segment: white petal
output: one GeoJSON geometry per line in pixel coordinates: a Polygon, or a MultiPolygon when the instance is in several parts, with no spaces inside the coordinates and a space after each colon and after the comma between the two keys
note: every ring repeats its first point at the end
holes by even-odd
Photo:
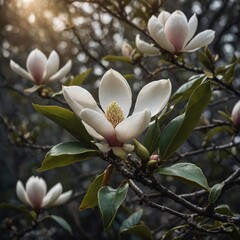
{"type": "Polygon", "coordinates": [[[45,72],[44,80],[46,81],[55,73],[56,73],[59,67],[59,57],[56,51],[52,51],[47,61],[46,74],[45,72]]]}
{"type": "Polygon", "coordinates": [[[39,85],[33,85],[35,86],[25,89],[24,90],[25,95],[26,94],[30,94],[36,91],[43,86],[39,85]]]}
{"type": "Polygon", "coordinates": [[[140,34],[136,35],[136,41],[135,39],[136,45],[139,51],[146,55],[151,56],[159,55],[160,53],[159,49],[153,46],[155,45],[151,44],[150,44],[140,39],[140,35],[138,35],[140,34]]]}
{"type": "Polygon", "coordinates": [[[31,52],[28,57],[27,62],[27,67],[28,71],[31,75],[34,80],[38,85],[41,84],[46,70],[47,63],[47,59],[45,55],[42,52],[37,49],[36,49],[32,51],[31,52]]]}
{"type": "Polygon", "coordinates": [[[18,197],[20,201],[26,204],[31,206],[31,204],[30,204],[28,199],[27,194],[21,181],[18,181],[16,187],[16,192],[18,197]]]}
{"type": "Polygon", "coordinates": [[[108,153],[111,149],[111,147],[109,145],[101,143],[95,143],[95,144],[99,149],[100,151],[104,153],[108,153]]]}
{"type": "Polygon", "coordinates": [[[26,184],[26,189],[27,195],[31,204],[33,208],[41,208],[43,199],[46,193],[47,187],[46,183],[42,178],[31,176],[33,177],[30,177],[26,184]]]}
{"type": "Polygon", "coordinates": [[[195,13],[193,15],[188,22],[188,33],[185,40],[184,45],[185,46],[192,38],[196,31],[198,24],[198,20],[195,13]]]}
{"type": "Polygon", "coordinates": [[[34,81],[31,77],[29,73],[24,69],[17,64],[12,60],[10,60],[10,66],[13,71],[22,77],[27,79],[30,80],[34,81]]]}
{"type": "Polygon", "coordinates": [[[164,31],[168,40],[173,46],[176,52],[180,51],[184,46],[185,40],[187,36],[188,32],[188,27],[186,17],[183,17],[180,11],[177,11],[173,13],[166,22],[165,26],[164,27],[164,31]]]}
{"type": "Polygon", "coordinates": [[[105,140],[105,138],[99,134],[91,127],[89,125],[83,121],[82,122],[86,129],[89,134],[94,138],[101,141],[105,140]]]}
{"type": "Polygon", "coordinates": [[[158,17],[158,19],[161,23],[163,26],[164,26],[166,22],[171,15],[169,12],[165,11],[161,11],[161,12],[158,17]]]}
{"type": "Polygon", "coordinates": [[[211,30],[206,30],[200,33],[192,39],[182,51],[183,52],[191,52],[196,50],[202,47],[206,46],[212,42],[215,36],[215,31],[211,30]]]}
{"type": "Polygon", "coordinates": [[[81,111],[85,108],[89,108],[99,112],[101,113],[102,112],[100,108],[98,107],[96,102],[90,93],[85,89],[81,87],[77,86],[72,86],[66,87],[68,86],[63,86],[62,91],[63,91],[63,95],[65,99],[68,104],[79,118],[80,116],[81,111]]]}
{"type": "Polygon", "coordinates": [[[104,111],[106,111],[107,107],[111,104],[112,101],[116,101],[123,111],[126,118],[128,114],[132,103],[132,94],[129,85],[124,77],[118,72],[112,69],[109,69],[103,76],[100,83],[99,88],[99,98],[100,104],[104,111]]]}
{"type": "Polygon", "coordinates": [[[106,119],[104,115],[95,111],[91,109],[83,109],[80,115],[81,119],[85,122],[91,127],[99,134],[105,138],[106,139],[111,138],[115,135],[115,131],[111,123],[106,119]]]}
{"type": "Polygon", "coordinates": [[[57,72],[51,77],[50,77],[49,81],[53,81],[56,80],[61,79],[70,72],[72,66],[72,62],[70,59],[62,68],[57,71],[59,72],[57,72]]]}
{"type": "Polygon", "coordinates": [[[130,152],[134,151],[134,145],[130,144],[123,144],[123,148],[128,152],[130,152]]]}
{"type": "Polygon", "coordinates": [[[140,112],[133,115],[129,117],[117,125],[115,129],[117,137],[117,138],[119,141],[124,143],[132,140],[138,137],[148,126],[150,122],[151,118],[151,112],[147,109],[146,109],[142,112],[140,112]]]}
{"type": "Polygon", "coordinates": [[[164,32],[164,27],[158,19],[154,16],[153,16],[149,19],[148,24],[148,29],[152,38],[159,44],[159,46],[166,50],[170,52],[174,52],[175,50],[171,43],[168,40],[164,32]]]}
{"type": "Polygon", "coordinates": [[[151,111],[151,115],[152,117],[159,113],[165,106],[167,103],[170,97],[172,88],[171,83],[169,79],[167,80],[164,79],[160,80],[151,82],[143,87],[139,93],[136,101],[135,108],[133,114],[140,112],[147,108],[151,111]]]}
{"type": "Polygon", "coordinates": [[[175,14],[179,15],[184,18],[185,21],[187,22],[188,21],[186,16],[182,11],[178,10],[174,11],[171,15],[175,15],[175,14]]]}
{"type": "Polygon", "coordinates": [[[72,190],[70,190],[68,191],[63,193],[57,198],[55,202],[52,203],[52,206],[57,206],[61,205],[65,203],[71,198],[72,194],[72,190]]]}
{"type": "Polygon", "coordinates": [[[54,200],[58,200],[56,199],[61,195],[62,191],[62,187],[61,183],[57,183],[59,184],[54,185],[45,196],[42,203],[42,207],[48,207],[52,206],[52,203],[56,201],[54,200]]]}

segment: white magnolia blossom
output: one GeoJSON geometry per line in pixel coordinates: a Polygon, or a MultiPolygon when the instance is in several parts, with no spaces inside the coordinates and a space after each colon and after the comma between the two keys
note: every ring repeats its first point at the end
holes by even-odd
{"type": "Polygon", "coordinates": [[[59,70],[59,61],[60,63],[59,57],[56,51],[53,50],[50,54],[48,58],[41,51],[37,49],[36,49],[32,51],[31,51],[27,59],[26,65],[27,69],[27,71],[21,67],[16,63],[12,60],[10,62],[10,66],[12,70],[24,78],[25,78],[34,82],[35,84],[34,88],[37,89],[40,85],[44,85],[52,81],[58,80],[64,77],[71,69],[72,65],[72,61],[70,60],[61,68],[59,70]]]}
{"type": "Polygon", "coordinates": [[[129,113],[132,103],[132,93],[128,83],[124,77],[117,71],[110,69],[103,76],[100,82],[99,89],[99,98],[100,108],[90,93],[82,87],[74,86],[63,86],[63,94],[66,101],[75,113],[82,121],[91,136],[100,142],[97,145],[101,151],[106,152],[110,151],[112,149],[114,153],[124,149],[129,152],[133,150],[133,146],[127,143],[138,137],[149,125],[151,118],[157,114],[166,106],[171,94],[171,81],[165,79],[154,81],[144,86],[139,93],[136,102],[133,112],[130,116],[129,113]]]}
{"type": "Polygon", "coordinates": [[[69,200],[72,194],[72,190],[70,190],[64,193],[62,193],[62,187],[61,183],[58,183],[51,188],[47,194],[47,185],[44,179],[43,179],[39,177],[31,176],[26,183],[26,190],[20,180],[17,183],[16,187],[16,191],[17,195],[21,202],[22,202],[30,206],[35,209],[47,208],[64,204],[66,202],[69,200]]]}
{"type": "MultiPolygon", "coordinates": [[[[195,13],[188,21],[184,13],[178,10],[171,14],[165,10],[161,12],[158,17],[153,16],[149,19],[148,24],[148,29],[151,36],[158,45],[162,48],[172,53],[183,52],[192,52],[211,43],[213,40],[215,35],[215,31],[209,29],[199,33],[193,38],[196,31],[198,25],[198,21],[195,13]]],[[[136,45],[141,52],[147,55],[155,55],[159,53],[157,48],[152,45],[147,43],[140,39],[138,34],[136,37],[136,45]]]]}

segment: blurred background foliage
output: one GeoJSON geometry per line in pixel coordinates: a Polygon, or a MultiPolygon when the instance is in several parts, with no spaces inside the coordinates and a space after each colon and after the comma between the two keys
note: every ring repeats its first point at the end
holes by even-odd
{"type": "MultiPolygon", "coordinates": [[[[35,111],[31,103],[59,105],[65,106],[55,98],[43,98],[36,93],[29,95],[23,93],[24,89],[31,86],[29,81],[21,78],[10,70],[9,63],[11,58],[25,68],[28,53],[37,47],[47,55],[54,49],[59,53],[62,65],[69,59],[73,59],[73,67],[70,75],[75,76],[91,68],[92,72],[83,85],[97,98],[97,86],[106,69],[113,68],[123,74],[134,74],[129,80],[135,95],[143,85],[150,81],[162,78],[170,78],[172,82],[174,91],[195,73],[175,68],[155,72],[160,66],[164,66],[165,62],[157,57],[148,57],[136,61],[132,64],[117,61],[111,62],[102,59],[107,55],[122,55],[121,47],[124,41],[135,47],[135,36],[145,30],[147,21],[152,14],[157,15],[162,9],[172,12],[178,9],[184,12],[189,19],[193,12],[197,14],[199,23],[197,32],[210,28],[216,31],[215,39],[210,48],[213,53],[218,55],[217,66],[230,64],[234,55],[239,56],[240,52],[240,0],[182,0],[176,1],[170,0],[161,2],[154,0],[105,0],[86,1],[42,0],[0,0],[0,95],[0,156],[1,166],[0,170],[1,202],[18,204],[15,194],[15,186],[18,178],[24,182],[32,175],[38,174],[36,170],[40,165],[49,146],[71,139],[67,133],[58,126],[35,111]],[[135,28],[132,23],[140,28],[135,28]]],[[[83,212],[78,211],[79,204],[93,176],[107,168],[105,163],[95,159],[68,167],[61,168],[42,173],[39,175],[45,178],[50,186],[61,180],[65,190],[73,189],[75,196],[67,205],[55,210],[72,225],[75,239],[114,239],[114,233],[102,233],[101,219],[98,212],[94,210],[83,212]]],[[[224,180],[239,164],[240,160],[233,149],[220,152],[210,152],[206,155],[198,155],[190,157],[186,161],[195,162],[201,166],[208,179],[211,186],[217,181],[224,180]]],[[[202,119],[204,124],[212,123],[213,119],[224,120],[219,111],[229,113],[238,98],[230,93],[221,89],[216,85],[213,92],[213,100],[202,119]]],[[[206,130],[193,135],[180,151],[187,152],[203,147],[203,143],[208,146],[226,143],[232,136],[225,131],[221,131],[212,138],[206,139],[206,130]]],[[[145,219],[150,228],[156,229],[158,233],[175,225],[177,220],[165,213],[152,215],[150,208],[145,210],[145,219]]],[[[46,237],[36,239],[58,239],[66,233],[62,231],[56,231],[55,225],[49,225],[49,231],[45,233],[44,227],[39,228],[38,234],[44,233],[46,237]]],[[[172,190],[176,192],[189,192],[190,188],[180,183],[172,182],[171,178],[160,179],[172,190]]],[[[6,219],[17,219],[24,225],[18,218],[18,214],[4,211],[0,214],[2,227],[6,225],[6,219]]],[[[186,62],[198,66],[203,67],[198,59],[198,53],[187,54],[186,62]]],[[[227,196],[233,204],[233,211],[239,211],[238,197],[237,193],[227,196]]],[[[239,89],[240,84],[239,75],[239,66],[233,72],[233,86],[239,89]]],[[[116,226],[126,217],[127,213],[122,210],[116,222],[116,226]]],[[[61,82],[50,85],[56,92],[61,90],[61,82]]],[[[128,202],[137,210],[137,200],[131,202],[130,196],[128,202]]],[[[221,239],[213,237],[209,239],[221,239]]]]}

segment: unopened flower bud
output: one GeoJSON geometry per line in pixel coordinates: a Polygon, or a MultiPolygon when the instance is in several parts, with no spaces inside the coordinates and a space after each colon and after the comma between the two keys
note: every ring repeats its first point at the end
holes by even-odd
{"type": "Polygon", "coordinates": [[[47,98],[53,94],[53,92],[51,88],[49,87],[41,87],[43,88],[39,88],[38,92],[41,97],[43,98],[47,98]]]}
{"type": "Polygon", "coordinates": [[[131,58],[132,53],[133,49],[131,45],[126,42],[125,41],[122,45],[121,49],[122,53],[123,56],[126,57],[131,58]]]}
{"type": "Polygon", "coordinates": [[[142,163],[146,164],[150,158],[150,155],[148,151],[144,145],[143,145],[135,139],[133,142],[134,144],[134,148],[137,155],[140,159],[141,159],[142,163]]]}
{"type": "Polygon", "coordinates": [[[240,99],[235,105],[233,108],[231,116],[232,117],[233,125],[237,130],[240,130],[240,99]]]}
{"type": "Polygon", "coordinates": [[[127,155],[127,152],[121,147],[112,147],[112,152],[113,150],[114,155],[121,159],[126,159],[127,155]]]}
{"type": "Polygon", "coordinates": [[[150,160],[154,160],[158,161],[159,159],[159,155],[155,154],[150,156],[150,160]]]}
{"type": "Polygon", "coordinates": [[[148,168],[152,170],[156,169],[158,166],[158,161],[153,159],[150,159],[147,164],[148,168]]]}

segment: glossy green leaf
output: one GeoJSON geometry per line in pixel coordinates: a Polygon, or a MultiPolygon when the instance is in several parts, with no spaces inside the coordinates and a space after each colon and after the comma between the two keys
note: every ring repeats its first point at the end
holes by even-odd
{"type": "Polygon", "coordinates": [[[104,229],[105,230],[109,229],[113,221],[120,206],[126,197],[129,186],[128,184],[123,184],[125,185],[121,186],[116,189],[114,189],[109,186],[103,186],[98,192],[98,203],[102,217],[104,229]]]}
{"type": "MultiPolygon", "coordinates": [[[[134,226],[127,229],[121,232],[121,234],[127,233],[136,235],[137,236],[141,238],[141,239],[148,240],[152,240],[152,235],[151,231],[147,226],[143,224],[139,224],[139,225],[134,226]]],[[[125,239],[124,237],[123,239],[125,239]]]]}
{"type": "Polygon", "coordinates": [[[163,168],[159,167],[156,171],[156,173],[160,173],[161,174],[176,177],[185,180],[185,181],[198,186],[207,190],[208,192],[209,190],[209,188],[207,180],[203,173],[201,169],[194,164],[190,163],[178,163],[168,167],[163,168]]]}
{"type": "Polygon", "coordinates": [[[143,141],[143,144],[147,149],[149,151],[150,155],[157,149],[160,137],[160,133],[161,135],[159,124],[157,119],[155,122],[155,123],[150,126],[147,131],[143,141]]]}
{"type": "Polygon", "coordinates": [[[74,78],[72,79],[68,79],[70,80],[66,81],[64,85],[67,86],[77,85],[79,86],[83,84],[83,83],[92,71],[92,69],[90,68],[80,74],[74,78]]]}
{"type": "Polygon", "coordinates": [[[218,206],[214,209],[215,211],[215,212],[220,214],[230,216],[234,216],[234,214],[231,210],[229,206],[230,205],[224,204],[218,206]]]}
{"type": "Polygon", "coordinates": [[[108,55],[104,57],[103,56],[103,60],[111,62],[114,61],[126,62],[127,63],[132,64],[132,62],[130,58],[123,56],[112,55],[108,55]]]}
{"type": "Polygon", "coordinates": [[[86,141],[90,141],[93,139],[92,138],[88,133],[82,123],[73,112],[67,109],[61,107],[55,106],[46,106],[35,104],[33,104],[33,106],[37,111],[53,121],[62,127],[67,131],[73,136],[79,140],[86,141]]]}
{"type": "Polygon", "coordinates": [[[59,216],[54,215],[50,215],[45,218],[48,218],[53,219],[55,221],[64,229],[67,231],[72,235],[73,235],[71,226],[69,224],[66,220],[59,216]]]}
{"type": "Polygon", "coordinates": [[[209,195],[208,200],[210,204],[214,204],[220,195],[223,187],[225,185],[222,183],[217,183],[219,184],[215,184],[211,189],[209,195]]]}
{"type": "Polygon", "coordinates": [[[126,219],[123,222],[120,228],[120,233],[127,230],[132,227],[133,227],[139,223],[141,219],[143,212],[143,211],[141,208],[140,210],[132,214],[126,219]]]}
{"type": "Polygon", "coordinates": [[[171,98],[171,102],[177,100],[175,99],[181,98],[181,100],[183,100],[190,97],[194,90],[205,80],[206,80],[206,76],[202,74],[200,75],[196,75],[189,79],[189,81],[180,86],[177,90],[172,96],[171,98]]]}
{"type": "Polygon", "coordinates": [[[191,96],[187,105],[185,112],[174,119],[163,129],[160,139],[159,143],[161,158],[163,160],[168,158],[172,154],[188,139],[199,120],[201,114],[207,105],[211,97],[211,93],[210,82],[208,81],[197,87],[191,96]]]}
{"type": "Polygon", "coordinates": [[[92,157],[96,156],[99,154],[99,150],[97,150],[95,145],[93,143],[93,148],[89,148],[89,147],[79,142],[64,142],[66,143],[61,143],[55,146],[46,154],[45,158],[42,163],[41,167],[38,170],[39,172],[52,169],[54,168],[66,166],[86,159],[92,157]]]}
{"type": "Polygon", "coordinates": [[[102,186],[103,181],[105,173],[105,172],[96,177],[90,185],[80,205],[80,211],[82,211],[89,208],[93,208],[97,206],[98,204],[98,192],[99,190],[102,186]]]}

